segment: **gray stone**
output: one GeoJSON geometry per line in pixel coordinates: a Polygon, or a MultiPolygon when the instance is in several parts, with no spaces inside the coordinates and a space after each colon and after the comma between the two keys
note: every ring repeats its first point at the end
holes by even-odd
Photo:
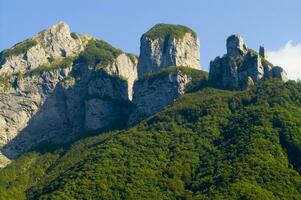
{"type": "MultiPolygon", "coordinates": [[[[12,75],[9,89],[5,89],[1,88],[0,97],[0,143],[4,147],[0,150],[3,154],[2,157],[6,156],[13,159],[32,148],[45,143],[48,145],[56,144],[63,144],[71,141],[86,132],[95,131],[112,126],[113,128],[126,123],[129,109],[129,105],[133,95],[133,88],[134,82],[137,78],[137,59],[125,53],[121,53],[113,62],[107,66],[99,70],[91,66],[87,66],[79,64],[74,65],[64,68],[49,70],[30,76],[24,76],[22,78],[12,75]]],[[[32,39],[37,39],[38,44],[30,49],[23,55],[10,57],[0,69],[0,75],[11,74],[17,72],[26,72],[31,70],[42,64],[47,64],[49,55],[57,61],[63,60],[65,56],[76,56],[84,49],[86,44],[92,37],[81,36],[77,39],[71,38],[69,28],[65,23],[59,23],[40,33],[32,39]]]]}
{"type": "Polygon", "coordinates": [[[243,39],[240,35],[230,35],[232,36],[228,37],[226,47],[227,45],[227,54],[230,56],[241,56],[245,55],[248,51],[248,49],[243,39]]]}
{"type": "Polygon", "coordinates": [[[284,81],[288,81],[285,71],[281,68],[275,67],[270,63],[261,55],[253,50],[247,48],[242,37],[237,35],[231,35],[227,40],[227,54],[222,57],[223,58],[218,57],[214,60],[210,62],[209,81],[215,86],[227,89],[247,89],[251,87],[259,82],[264,78],[278,78],[284,81]]]}
{"type": "Polygon", "coordinates": [[[136,82],[134,88],[134,93],[133,104],[134,108],[130,115],[128,124],[134,124],[162,110],[167,106],[171,104],[177,98],[185,93],[186,85],[191,81],[191,77],[188,76],[180,71],[176,73],[172,73],[166,74],[162,77],[163,76],[154,77],[150,79],[143,79],[136,82]]]}
{"type": "Polygon", "coordinates": [[[146,74],[155,72],[162,68],[173,66],[185,66],[197,69],[200,69],[200,43],[198,38],[188,32],[181,38],[167,37],[163,39],[159,38],[154,39],[150,38],[145,34],[141,37],[140,55],[138,65],[138,76],[141,77],[146,74]]]}
{"type": "Polygon", "coordinates": [[[8,75],[20,72],[25,72],[36,68],[41,65],[49,63],[49,58],[56,59],[62,59],[66,57],[76,55],[83,50],[85,46],[92,37],[84,35],[80,35],[77,39],[72,38],[69,26],[65,22],[61,22],[56,24],[41,32],[32,38],[30,39],[36,42],[36,45],[31,47],[25,52],[19,55],[15,55],[4,58],[5,62],[0,65],[0,75],[8,75]]]}
{"type": "Polygon", "coordinates": [[[271,71],[272,77],[273,78],[275,78],[280,79],[286,82],[287,80],[288,82],[287,74],[284,69],[278,66],[276,66],[272,68],[272,73],[271,71]]]}
{"type": "Polygon", "coordinates": [[[262,58],[267,58],[267,49],[265,47],[261,46],[260,45],[259,52],[260,56],[264,57],[262,58]]]}

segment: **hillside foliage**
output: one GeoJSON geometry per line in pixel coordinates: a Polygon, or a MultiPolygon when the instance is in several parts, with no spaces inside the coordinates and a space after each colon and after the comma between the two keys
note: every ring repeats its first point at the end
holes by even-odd
{"type": "Polygon", "coordinates": [[[124,130],[107,133],[81,140],[73,144],[70,148],[44,154],[30,153],[19,158],[6,168],[0,171],[0,196],[9,199],[12,194],[19,199],[25,198],[32,199],[301,199],[301,84],[292,81],[285,83],[275,80],[268,80],[248,91],[232,91],[220,90],[208,87],[199,91],[185,95],[165,110],[147,119],[135,126],[124,130]]]}
{"type": "Polygon", "coordinates": [[[110,64],[123,52],[119,49],[115,48],[109,44],[101,40],[90,40],[85,49],[83,52],[81,52],[77,60],[77,62],[91,66],[92,66],[105,67],[109,64],[110,64]]]}

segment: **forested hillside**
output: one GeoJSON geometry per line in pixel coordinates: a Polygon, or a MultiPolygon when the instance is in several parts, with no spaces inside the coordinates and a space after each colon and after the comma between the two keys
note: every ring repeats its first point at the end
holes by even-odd
{"type": "Polygon", "coordinates": [[[249,91],[227,91],[207,87],[195,92],[184,95],[163,111],[126,130],[107,133],[81,140],[77,142],[70,147],[47,153],[29,153],[22,156],[0,171],[0,197],[5,200],[12,199],[162,199],[301,199],[301,84],[291,81],[285,83],[272,79],[260,83],[249,91]]]}

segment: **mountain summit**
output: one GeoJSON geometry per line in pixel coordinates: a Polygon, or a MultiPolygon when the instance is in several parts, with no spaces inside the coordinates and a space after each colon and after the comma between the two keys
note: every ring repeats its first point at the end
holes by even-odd
{"type": "Polygon", "coordinates": [[[20,72],[25,72],[36,68],[43,64],[47,64],[54,60],[58,59],[62,59],[68,57],[78,55],[79,52],[83,50],[85,46],[91,38],[90,36],[82,35],[76,35],[75,33],[71,33],[68,25],[64,22],[59,22],[61,23],[56,24],[41,32],[32,38],[26,40],[17,44],[10,49],[5,50],[1,53],[0,58],[1,62],[0,69],[0,75],[9,75],[20,72]]]}
{"type": "Polygon", "coordinates": [[[227,53],[211,62],[209,74],[200,70],[199,55],[199,40],[193,30],[181,25],[158,24],[141,36],[141,51],[139,57],[116,48],[104,41],[70,32],[68,25],[61,22],[41,32],[32,38],[1,52],[0,77],[0,168],[0,199],[192,199],[268,199],[301,199],[301,84],[294,81],[288,81],[284,70],[268,62],[265,47],[260,47],[259,52],[249,49],[240,35],[231,35],[226,42],[227,53]]]}
{"type": "Polygon", "coordinates": [[[181,25],[161,24],[156,25],[143,35],[141,38],[140,54],[138,66],[138,74],[141,78],[144,74],[156,72],[162,68],[170,66],[185,66],[196,69],[200,69],[200,42],[195,32],[189,28],[181,25]]]}

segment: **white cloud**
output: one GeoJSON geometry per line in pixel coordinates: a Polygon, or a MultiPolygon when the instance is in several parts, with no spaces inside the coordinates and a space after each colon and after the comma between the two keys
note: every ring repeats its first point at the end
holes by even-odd
{"type": "Polygon", "coordinates": [[[276,65],[283,67],[286,71],[288,75],[289,79],[298,80],[296,79],[301,79],[301,43],[294,44],[293,41],[290,41],[285,44],[285,46],[275,51],[269,51],[268,54],[268,60],[272,62],[275,66],[276,65]]]}

